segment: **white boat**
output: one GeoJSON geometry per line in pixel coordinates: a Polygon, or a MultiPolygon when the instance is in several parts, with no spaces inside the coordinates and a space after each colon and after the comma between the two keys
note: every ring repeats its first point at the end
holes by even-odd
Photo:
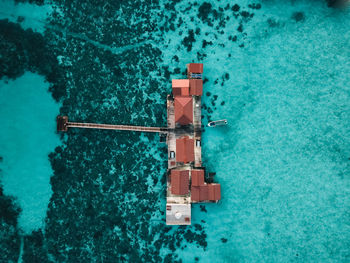
{"type": "Polygon", "coordinates": [[[212,121],[208,123],[208,127],[212,127],[221,126],[227,125],[227,121],[226,119],[222,119],[224,120],[212,121]]]}

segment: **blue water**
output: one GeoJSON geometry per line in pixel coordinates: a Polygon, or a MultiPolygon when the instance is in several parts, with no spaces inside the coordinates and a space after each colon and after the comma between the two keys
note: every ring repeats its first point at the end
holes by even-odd
{"type": "MultiPolygon", "coordinates": [[[[218,98],[211,119],[228,119],[229,127],[206,130],[203,137],[203,152],[205,165],[216,173],[216,180],[222,184],[222,202],[218,205],[208,205],[208,213],[201,213],[199,208],[193,209],[193,224],[205,219],[208,238],[208,249],[203,253],[190,246],[182,255],[183,262],[192,262],[195,255],[199,256],[202,262],[210,262],[215,258],[215,262],[289,262],[293,261],[314,262],[325,262],[329,260],[343,262],[349,257],[349,207],[350,105],[349,73],[350,43],[350,19],[349,12],[335,12],[321,3],[297,1],[293,4],[272,2],[264,2],[263,7],[246,27],[245,48],[241,49],[235,44],[224,40],[233,32],[229,27],[217,38],[204,36],[196,40],[193,50],[201,50],[202,39],[216,43],[206,50],[207,57],[203,59],[205,76],[210,80],[204,87],[204,92],[211,91],[211,96],[204,96],[204,102],[210,106],[214,93],[218,98]],[[296,11],[304,13],[304,21],[297,22],[290,18],[296,11]],[[229,80],[225,80],[225,73],[229,74],[229,80]],[[218,47],[222,42],[226,48],[218,47]],[[222,238],[227,239],[226,243],[221,242],[222,238]]],[[[173,38],[171,44],[174,53],[181,41],[173,38]]],[[[188,61],[186,52],[179,55],[180,61],[188,61]]],[[[211,28],[200,25],[201,31],[212,32],[211,28]]],[[[196,56],[194,52],[188,56],[195,62],[196,56]]]]}
{"type": "Polygon", "coordinates": [[[20,236],[29,237],[20,252],[25,263],[31,254],[43,261],[75,262],[79,261],[116,262],[156,262],[179,259],[188,262],[350,262],[350,177],[350,44],[350,10],[330,9],[324,1],[256,1],[254,7],[252,1],[236,1],[175,2],[114,4],[78,3],[15,4],[5,0],[0,16],[15,22],[20,14],[26,18],[19,24],[25,29],[30,28],[44,35],[64,72],[61,76],[66,92],[59,93],[61,102],[56,103],[48,91],[49,84],[42,75],[28,72],[14,80],[1,79],[0,88],[0,117],[5,128],[0,130],[1,181],[6,195],[14,196],[22,210],[19,217],[20,236]],[[55,132],[55,118],[60,111],[72,120],[159,126],[165,124],[165,97],[171,90],[171,78],[184,78],[185,65],[190,62],[200,62],[204,64],[203,125],[209,121],[226,118],[229,126],[217,128],[205,128],[203,135],[203,163],[207,171],[216,173],[214,180],[222,185],[222,199],[218,204],[192,205],[192,227],[178,227],[166,228],[164,215],[165,199],[163,175],[166,169],[166,149],[157,136],[118,132],[70,131],[63,141],[55,132]],[[51,167],[48,156],[59,145],[66,145],[50,157],[51,167]],[[46,233],[44,237],[30,232],[39,229],[46,233]]]}
{"type": "Polygon", "coordinates": [[[58,114],[60,105],[55,102],[48,91],[48,86],[43,77],[32,73],[25,73],[22,77],[6,82],[4,80],[0,81],[0,118],[2,121],[0,132],[0,155],[4,160],[0,163],[1,173],[1,182],[4,189],[4,193],[15,197],[22,211],[18,220],[20,228],[27,234],[44,226],[44,222],[46,215],[47,206],[52,193],[50,183],[50,178],[53,173],[51,166],[49,162],[48,155],[54,148],[60,144],[59,138],[55,131],[55,116],[58,114]]]}

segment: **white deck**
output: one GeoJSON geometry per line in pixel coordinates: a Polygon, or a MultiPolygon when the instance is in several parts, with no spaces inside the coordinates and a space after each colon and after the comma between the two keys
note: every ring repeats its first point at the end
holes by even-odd
{"type": "Polygon", "coordinates": [[[191,204],[177,204],[167,203],[166,218],[166,224],[169,225],[190,225],[191,223],[191,204]]]}

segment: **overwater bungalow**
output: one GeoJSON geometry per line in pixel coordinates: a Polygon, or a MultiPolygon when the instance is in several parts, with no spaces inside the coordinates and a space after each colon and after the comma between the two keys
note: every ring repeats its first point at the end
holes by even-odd
{"type": "Polygon", "coordinates": [[[202,131],[201,114],[201,97],[203,93],[203,82],[202,78],[203,70],[203,64],[199,63],[191,63],[187,65],[187,79],[176,79],[172,80],[172,93],[167,96],[167,127],[150,127],[123,125],[69,122],[68,116],[57,116],[57,130],[66,132],[70,128],[87,128],[149,132],[155,132],[166,135],[166,142],[168,146],[167,194],[166,215],[166,224],[171,225],[191,225],[191,203],[214,202],[218,202],[221,198],[221,191],[220,184],[208,183],[205,182],[205,170],[202,165],[201,150],[201,135],[202,131]]]}
{"type": "Polygon", "coordinates": [[[201,149],[201,134],[202,130],[201,125],[201,97],[203,93],[203,82],[202,78],[203,70],[203,64],[199,63],[191,63],[187,65],[187,73],[188,79],[176,79],[172,80],[172,94],[168,98],[167,104],[168,110],[168,128],[174,128],[173,133],[168,133],[167,139],[169,160],[168,165],[167,182],[168,186],[167,197],[166,222],[169,225],[187,225],[191,224],[191,204],[203,202],[218,202],[221,198],[221,189],[220,184],[210,184],[205,182],[205,171],[202,166],[201,149]]]}

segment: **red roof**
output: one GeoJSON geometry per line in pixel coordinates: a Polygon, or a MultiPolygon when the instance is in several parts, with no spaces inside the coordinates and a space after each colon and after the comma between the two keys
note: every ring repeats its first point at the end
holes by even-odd
{"type": "Polygon", "coordinates": [[[192,183],[191,188],[191,200],[196,202],[203,201],[217,201],[221,199],[221,189],[220,184],[206,184],[199,186],[194,186],[192,183]]]}
{"type": "Polygon", "coordinates": [[[203,186],[199,186],[199,197],[200,201],[204,201],[209,200],[208,185],[201,185],[203,186]]]}
{"type": "Polygon", "coordinates": [[[183,87],[187,87],[187,89],[190,85],[189,83],[189,79],[173,79],[172,82],[172,87],[175,88],[173,87],[178,87],[182,88],[183,87]]]}
{"type": "Polygon", "coordinates": [[[198,186],[193,186],[192,184],[191,189],[191,200],[194,201],[198,201],[196,202],[200,201],[199,195],[199,191],[200,191],[198,186]]]}
{"type": "Polygon", "coordinates": [[[191,64],[187,64],[187,71],[191,73],[203,73],[203,64],[201,63],[189,63],[191,64]]]}
{"type": "Polygon", "coordinates": [[[194,95],[201,96],[203,93],[203,80],[201,79],[190,79],[189,81],[190,87],[190,91],[189,89],[190,95],[194,95]]]}
{"type": "Polygon", "coordinates": [[[171,170],[170,180],[171,186],[171,193],[175,195],[184,195],[188,194],[189,190],[189,171],[187,170],[171,170]]]}
{"type": "Polygon", "coordinates": [[[183,163],[193,162],[194,160],[194,139],[190,139],[189,137],[183,137],[179,139],[176,139],[176,161],[179,162],[185,162],[183,163]]]}
{"type": "Polygon", "coordinates": [[[175,122],[181,124],[181,125],[185,125],[189,124],[193,122],[193,101],[191,97],[175,97],[175,122]]]}
{"type": "Polygon", "coordinates": [[[172,82],[173,95],[176,96],[189,96],[189,91],[190,83],[189,79],[173,79],[172,82]]]}
{"type": "Polygon", "coordinates": [[[221,188],[220,184],[208,184],[208,199],[212,201],[217,201],[221,199],[221,188]]]}
{"type": "Polygon", "coordinates": [[[204,185],[204,170],[199,170],[200,169],[196,170],[191,170],[191,176],[192,186],[197,186],[204,185]]]}

